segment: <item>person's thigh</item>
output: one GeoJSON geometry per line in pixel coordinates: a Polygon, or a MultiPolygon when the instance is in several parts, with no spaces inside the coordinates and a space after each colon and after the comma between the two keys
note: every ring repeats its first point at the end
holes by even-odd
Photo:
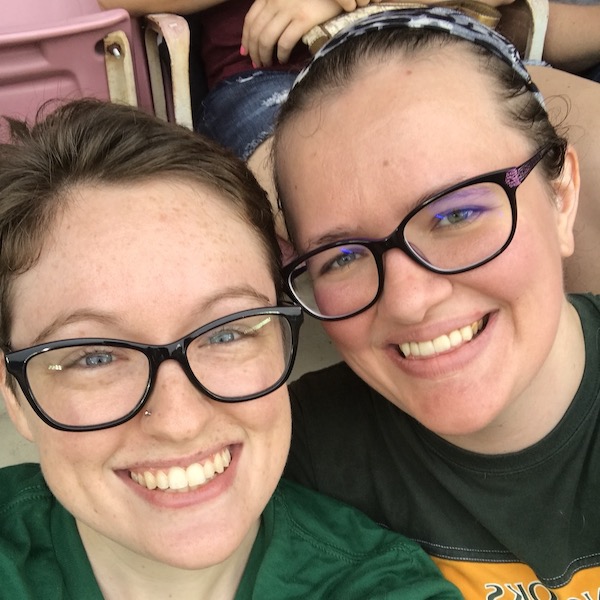
{"type": "MultiPolygon", "coordinates": [[[[270,153],[272,142],[272,136],[277,113],[295,79],[296,74],[283,71],[258,70],[233,76],[221,82],[203,101],[199,131],[211,137],[234,152],[239,157],[246,161],[250,169],[267,193],[273,207],[277,233],[282,240],[288,239],[283,219],[277,206],[270,153]]],[[[284,251],[284,257],[290,253],[287,247],[284,251]]]]}
{"type": "Polygon", "coordinates": [[[529,67],[534,80],[544,95],[552,122],[560,128],[564,128],[569,139],[577,150],[580,162],[581,182],[581,189],[578,215],[575,227],[575,254],[565,261],[565,280],[567,292],[591,292],[600,293],[600,84],[550,67],[529,67]]]}
{"type": "Polygon", "coordinates": [[[239,157],[246,161],[260,145],[272,135],[277,112],[284,101],[297,74],[280,71],[257,70],[242,73],[228,78],[219,83],[203,100],[198,129],[231,150],[239,157]]]}

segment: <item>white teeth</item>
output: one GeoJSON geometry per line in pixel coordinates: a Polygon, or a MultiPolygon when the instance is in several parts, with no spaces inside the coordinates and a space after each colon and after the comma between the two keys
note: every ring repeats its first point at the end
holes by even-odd
{"type": "Polygon", "coordinates": [[[175,490],[182,489],[188,487],[188,482],[186,472],[183,468],[179,467],[174,467],[168,470],[168,476],[169,488],[175,490]]]}
{"type": "Polygon", "coordinates": [[[144,471],[144,483],[139,482],[146,487],[151,490],[156,489],[157,485],[155,476],[150,472],[146,471],[145,473],[144,471]]]}
{"type": "Polygon", "coordinates": [[[207,480],[210,480],[215,474],[215,468],[213,463],[209,460],[204,465],[204,473],[207,480]]]}
{"type": "Polygon", "coordinates": [[[420,356],[425,357],[431,356],[431,355],[435,354],[435,350],[434,345],[432,341],[426,341],[428,342],[423,342],[419,343],[419,346],[420,356]]]}
{"type": "Polygon", "coordinates": [[[226,470],[231,461],[231,453],[227,448],[201,464],[194,463],[185,468],[177,466],[172,467],[167,470],[145,471],[141,473],[131,471],[130,476],[133,481],[150,490],[158,489],[163,490],[185,491],[203,485],[226,470]]]}
{"type": "Polygon", "coordinates": [[[191,487],[201,485],[205,483],[206,479],[203,468],[199,463],[194,463],[186,469],[186,473],[188,484],[191,487]]]}
{"type": "Polygon", "coordinates": [[[220,454],[216,454],[214,458],[214,466],[216,473],[220,474],[223,473],[225,467],[224,466],[222,458],[220,454]]]}
{"type": "Polygon", "coordinates": [[[168,478],[166,474],[162,471],[158,471],[156,474],[156,479],[157,487],[162,490],[164,490],[168,489],[169,485],[168,478]]]}
{"type": "Polygon", "coordinates": [[[399,345],[400,350],[405,357],[428,357],[440,353],[445,352],[462,344],[471,341],[476,334],[483,328],[483,319],[469,325],[440,336],[432,340],[419,342],[406,342],[399,345]]]}
{"type": "Polygon", "coordinates": [[[436,353],[444,352],[448,350],[452,347],[449,336],[443,335],[433,340],[433,345],[436,353]]]}
{"type": "Polygon", "coordinates": [[[223,460],[223,464],[226,469],[229,465],[231,461],[231,455],[228,449],[226,448],[221,454],[223,460]]]}
{"type": "Polygon", "coordinates": [[[455,330],[450,333],[448,337],[452,347],[454,347],[460,345],[463,341],[463,340],[462,336],[458,330],[455,330]]]}
{"type": "Polygon", "coordinates": [[[472,326],[467,326],[460,329],[460,332],[462,336],[464,341],[469,341],[472,339],[473,335],[473,331],[471,327],[472,326]]]}

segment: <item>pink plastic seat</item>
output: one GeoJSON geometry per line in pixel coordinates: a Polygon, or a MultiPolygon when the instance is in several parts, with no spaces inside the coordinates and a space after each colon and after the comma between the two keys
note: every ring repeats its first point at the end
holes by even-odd
{"type": "Polygon", "coordinates": [[[147,66],[143,42],[138,26],[123,9],[101,11],[95,0],[21,0],[4,4],[0,21],[0,114],[30,120],[34,117],[40,106],[46,102],[88,96],[137,105],[149,111],[153,110],[147,66]]]}

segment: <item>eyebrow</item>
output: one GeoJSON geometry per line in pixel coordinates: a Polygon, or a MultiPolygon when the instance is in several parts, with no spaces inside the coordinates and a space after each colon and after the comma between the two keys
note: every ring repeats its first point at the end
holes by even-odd
{"type": "MultiPolygon", "coordinates": [[[[439,196],[443,196],[450,192],[451,189],[460,186],[451,193],[462,194],[468,195],[467,191],[460,187],[464,183],[465,184],[469,181],[486,175],[494,171],[488,171],[488,172],[478,175],[457,178],[452,183],[448,183],[428,193],[422,195],[409,205],[405,216],[421,207],[427,202],[433,198],[439,196]]],[[[402,219],[397,222],[400,223],[402,219]]]]}
{"type": "Polygon", "coordinates": [[[328,232],[308,242],[307,247],[303,252],[308,252],[323,245],[340,240],[347,239],[355,239],[361,237],[348,230],[339,228],[328,232]]]}
{"type": "MultiPolygon", "coordinates": [[[[306,249],[302,251],[302,254],[313,250],[329,243],[345,240],[360,239],[373,239],[372,237],[358,234],[355,230],[350,230],[346,228],[339,227],[331,230],[323,234],[316,238],[309,240],[306,249]]],[[[436,195],[436,192],[423,195],[414,202],[410,204],[404,215],[405,216],[413,210],[421,205],[430,198],[436,195]]],[[[397,227],[404,217],[400,217],[390,232],[397,227]]],[[[445,188],[440,189],[443,192],[445,188]]]]}
{"type": "MultiPolygon", "coordinates": [[[[495,171],[488,171],[488,172],[470,177],[460,177],[452,183],[449,183],[430,192],[423,194],[409,204],[403,217],[399,218],[394,226],[387,235],[396,229],[406,216],[423,205],[432,198],[439,195],[443,195],[452,188],[459,186],[463,183],[475,178],[482,177],[495,171]]],[[[356,231],[351,231],[345,228],[336,228],[320,236],[309,241],[306,249],[300,253],[303,254],[330,243],[339,241],[357,239],[374,239],[367,236],[357,234],[356,231]]],[[[463,189],[459,189],[454,192],[459,194],[463,189]]]]}
{"type": "MultiPolygon", "coordinates": [[[[59,315],[34,338],[34,340],[25,347],[41,344],[51,338],[56,331],[70,324],[88,320],[101,324],[113,326],[122,326],[126,322],[115,313],[105,312],[86,308],[82,308],[68,314],[64,313],[59,315]]],[[[241,299],[245,298],[257,300],[261,306],[269,306],[273,304],[273,300],[249,286],[232,286],[203,302],[197,308],[190,311],[189,316],[201,315],[223,301],[237,298],[241,299]]]]}

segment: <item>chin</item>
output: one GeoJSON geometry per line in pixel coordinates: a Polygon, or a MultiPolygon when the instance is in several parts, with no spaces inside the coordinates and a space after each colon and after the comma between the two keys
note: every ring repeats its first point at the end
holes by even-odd
{"type": "Polygon", "coordinates": [[[210,548],[205,544],[192,544],[179,548],[175,549],[171,552],[164,551],[150,554],[147,557],[156,562],[178,569],[191,571],[205,569],[224,562],[234,554],[240,545],[239,541],[224,541],[217,544],[213,538],[210,548]]]}
{"type": "Polygon", "coordinates": [[[400,408],[409,414],[422,425],[440,437],[449,438],[453,437],[462,438],[478,435],[488,430],[498,417],[497,412],[477,412],[472,403],[468,405],[464,403],[453,403],[449,405],[445,402],[445,406],[440,407],[439,403],[432,403],[426,412],[422,410],[422,404],[415,410],[400,408]]]}

